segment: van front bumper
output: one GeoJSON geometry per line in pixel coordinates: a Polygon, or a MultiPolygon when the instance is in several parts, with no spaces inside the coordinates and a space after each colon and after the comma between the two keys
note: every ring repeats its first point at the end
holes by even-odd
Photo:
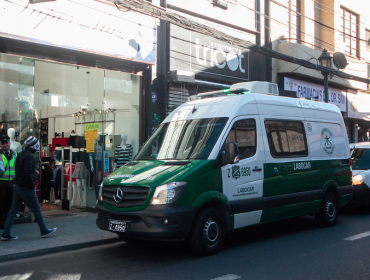
{"type": "Polygon", "coordinates": [[[190,232],[194,218],[198,209],[197,207],[182,207],[176,204],[149,206],[144,210],[136,212],[116,212],[105,208],[103,204],[99,202],[96,207],[98,215],[96,221],[97,226],[101,229],[109,231],[109,220],[126,222],[126,228],[125,232],[110,231],[120,235],[138,239],[157,240],[170,240],[174,241],[186,239],[190,232]]]}

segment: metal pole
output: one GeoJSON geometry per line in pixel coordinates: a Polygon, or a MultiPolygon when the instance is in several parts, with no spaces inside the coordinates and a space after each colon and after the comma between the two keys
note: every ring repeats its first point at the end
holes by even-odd
{"type": "Polygon", "coordinates": [[[328,103],[328,94],[329,96],[328,91],[328,73],[324,73],[323,76],[324,74],[324,85],[325,99],[325,103],[328,103]]]}

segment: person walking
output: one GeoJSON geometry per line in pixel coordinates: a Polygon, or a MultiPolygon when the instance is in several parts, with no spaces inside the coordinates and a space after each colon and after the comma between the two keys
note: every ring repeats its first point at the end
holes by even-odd
{"type": "Polygon", "coordinates": [[[13,181],[15,178],[15,161],[17,156],[16,152],[10,149],[10,137],[5,134],[0,136],[0,171],[1,169],[0,176],[0,229],[4,228],[6,218],[12,204],[13,190],[13,181]]]}
{"type": "Polygon", "coordinates": [[[20,152],[16,160],[15,167],[15,176],[13,190],[13,200],[11,208],[7,216],[3,232],[1,236],[1,241],[17,240],[19,237],[11,235],[11,229],[13,224],[14,218],[19,210],[23,201],[27,204],[33,213],[40,229],[41,237],[46,237],[55,232],[58,228],[48,229],[46,226],[41,213],[41,209],[36,195],[35,188],[34,175],[39,175],[39,171],[35,170],[35,159],[33,154],[41,148],[39,142],[35,137],[31,136],[26,139],[24,143],[26,147],[22,152],[20,152]]]}

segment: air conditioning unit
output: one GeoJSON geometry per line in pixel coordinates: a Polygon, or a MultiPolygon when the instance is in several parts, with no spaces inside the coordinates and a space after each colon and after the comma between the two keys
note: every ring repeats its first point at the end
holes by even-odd
{"type": "Polygon", "coordinates": [[[252,82],[245,82],[234,84],[230,87],[230,90],[235,89],[245,89],[249,91],[247,92],[254,93],[258,93],[278,96],[279,94],[279,90],[277,84],[272,83],[268,82],[254,81],[252,82]]]}

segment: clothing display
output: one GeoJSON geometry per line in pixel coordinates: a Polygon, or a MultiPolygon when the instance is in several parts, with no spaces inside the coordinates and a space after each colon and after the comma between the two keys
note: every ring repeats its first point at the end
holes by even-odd
{"type": "Polygon", "coordinates": [[[50,200],[50,192],[52,184],[53,178],[53,173],[49,164],[49,163],[44,162],[46,163],[42,163],[41,168],[41,199],[50,200]]]}
{"type": "Polygon", "coordinates": [[[49,157],[49,147],[47,146],[43,146],[41,149],[41,156],[44,157],[49,157]]]}
{"type": "Polygon", "coordinates": [[[68,146],[72,146],[73,148],[77,148],[76,144],[77,134],[71,134],[68,140],[68,146]]]}
{"type": "Polygon", "coordinates": [[[89,170],[86,167],[84,162],[77,162],[75,168],[75,169],[72,175],[72,178],[79,179],[81,179],[86,178],[90,176],[89,170]]]}
{"type": "Polygon", "coordinates": [[[120,145],[116,146],[115,151],[115,156],[116,168],[119,168],[125,164],[132,160],[133,148],[131,144],[126,144],[125,148],[120,145]]]}
{"type": "Polygon", "coordinates": [[[53,171],[54,189],[55,195],[55,199],[61,199],[61,178],[62,172],[61,174],[62,169],[62,165],[60,164],[55,166],[53,171]]]}
{"type": "Polygon", "coordinates": [[[57,162],[61,162],[61,160],[62,150],[57,148],[53,151],[53,156],[54,166],[57,162]]]}
{"type": "Polygon", "coordinates": [[[70,158],[70,148],[68,147],[63,147],[64,149],[64,160],[69,160],[70,158]]]}
{"type": "Polygon", "coordinates": [[[78,135],[75,140],[75,148],[85,148],[86,146],[86,141],[84,137],[85,136],[82,136],[78,135]]]}
{"type": "Polygon", "coordinates": [[[75,164],[79,161],[79,149],[77,148],[73,148],[72,151],[72,163],[75,164]]]}

